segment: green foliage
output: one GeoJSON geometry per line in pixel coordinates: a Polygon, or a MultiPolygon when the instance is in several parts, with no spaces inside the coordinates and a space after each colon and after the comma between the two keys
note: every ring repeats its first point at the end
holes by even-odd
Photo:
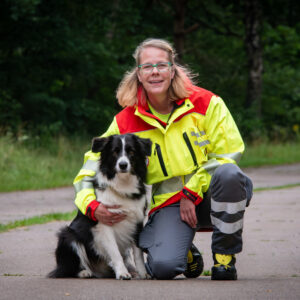
{"type": "MultiPolygon", "coordinates": [[[[105,130],[120,107],[116,104],[115,91],[124,73],[134,65],[132,53],[139,42],[149,37],[158,37],[167,39],[172,42],[174,38],[175,3],[169,0],[155,1],[129,0],[125,2],[115,0],[111,1],[23,0],[2,0],[0,4],[0,134],[11,133],[15,136],[29,135],[38,136],[54,136],[60,134],[80,134],[88,132],[89,136],[98,135],[105,130]]],[[[263,22],[262,34],[264,66],[262,104],[262,118],[257,117],[254,110],[245,110],[245,94],[247,83],[247,60],[244,42],[244,2],[212,1],[204,1],[188,0],[185,7],[184,28],[189,29],[196,25],[197,30],[192,30],[185,34],[185,49],[182,62],[199,74],[199,85],[216,93],[224,99],[246,140],[266,139],[289,140],[294,139],[296,135],[294,128],[300,125],[300,91],[299,87],[300,75],[299,61],[300,43],[299,1],[267,0],[262,2],[263,22]]]]}
{"type": "Polygon", "coordinates": [[[2,134],[8,131],[8,130],[12,130],[15,134],[17,130],[17,125],[15,124],[19,124],[21,120],[20,117],[20,111],[21,107],[20,103],[9,95],[6,91],[0,90],[0,135],[2,132],[2,134]]]}
{"type": "Polygon", "coordinates": [[[300,63],[299,59],[300,47],[300,36],[296,29],[286,26],[280,25],[274,28],[267,24],[265,30],[265,36],[264,41],[265,45],[265,65],[263,103],[263,112],[265,125],[270,131],[270,137],[279,141],[286,140],[293,138],[295,134],[292,128],[300,124],[300,63]]]}

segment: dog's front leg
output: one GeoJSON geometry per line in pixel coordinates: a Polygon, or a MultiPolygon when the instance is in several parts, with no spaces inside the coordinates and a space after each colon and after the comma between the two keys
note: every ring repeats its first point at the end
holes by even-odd
{"type": "Polygon", "coordinates": [[[109,266],[111,266],[115,273],[117,279],[131,279],[131,276],[124,264],[124,262],[119,250],[114,234],[113,229],[110,227],[102,224],[100,233],[95,235],[95,240],[96,246],[99,250],[99,254],[103,256],[104,255],[108,262],[109,266]]]}
{"type": "Polygon", "coordinates": [[[144,261],[143,254],[142,250],[139,248],[134,244],[133,247],[133,251],[134,259],[136,267],[136,269],[138,273],[140,278],[143,279],[149,278],[149,277],[146,270],[144,261]]]}
{"type": "Polygon", "coordinates": [[[125,252],[123,257],[125,265],[132,277],[134,278],[138,277],[138,274],[136,269],[134,260],[133,259],[132,247],[128,248],[127,248],[125,252]]]}

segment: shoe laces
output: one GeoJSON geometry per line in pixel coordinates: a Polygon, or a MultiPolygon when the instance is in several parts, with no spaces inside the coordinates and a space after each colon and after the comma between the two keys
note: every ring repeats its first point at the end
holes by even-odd
{"type": "Polygon", "coordinates": [[[217,252],[215,255],[215,259],[217,263],[217,264],[213,265],[216,267],[224,266],[226,270],[227,269],[230,269],[232,266],[231,267],[230,263],[232,260],[234,256],[235,255],[221,254],[217,254],[217,252]]]}

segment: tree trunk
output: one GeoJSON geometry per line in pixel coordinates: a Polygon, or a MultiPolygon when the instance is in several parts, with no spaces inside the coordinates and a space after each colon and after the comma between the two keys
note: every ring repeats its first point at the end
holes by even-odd
{"type": "Polygon", "coordinates": [[[261,8],[258,0],[245,0],[245,43],[246,51],[248,59],[248,82],[247,86],[245,107],[247,108],[254,107],[259,118],[261,118],[261,104],[262,82],[263,62],[262,53],[262,49],[260,37],[261,21],[261,8]]]}
{"type": "Polygon", "coordinates": [[[184,50],[185,30],[184,24],[185,12],[186,4],[189,0],[175,0],[175,6],[174,27],[174,38],[175,48],[178,54],[178,62],[182,62],[184,50]]]}

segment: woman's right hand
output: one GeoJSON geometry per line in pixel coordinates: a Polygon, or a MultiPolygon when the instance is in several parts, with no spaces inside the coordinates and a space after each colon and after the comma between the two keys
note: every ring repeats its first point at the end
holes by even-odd
{"type": "Polygon", "coordinates": [[[113,226],[113,225],[122,221],[126,218],[126,215],[122,213],[113,213],[108,210],[109,208],[116,209],[121,207],[119,205],[109,206],[100,203],[98,207],[96,209],[94,215],[97,220],[101,223],[109,226],[113,226]]]}
{"type": "Polygon", "coordinates": [[[197,222],[197,218],[195,208],[195,206],[191,200],[184,198],[183,197],[180,201],[180,214],[182,221],[186,222],[190,227],[195,228],[196,228],[197,222]]]}

